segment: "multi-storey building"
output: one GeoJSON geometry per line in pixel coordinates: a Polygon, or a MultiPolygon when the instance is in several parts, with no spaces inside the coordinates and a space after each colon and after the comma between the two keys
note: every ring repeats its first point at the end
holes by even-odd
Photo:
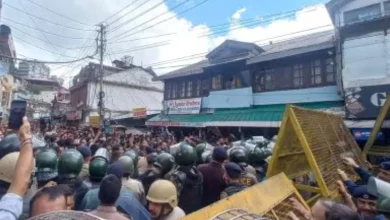
{"type": "Polygon", "coordinates": [[[147,126],[194,127],[229,127],[229,129],[244,130],[249,133],[256,128],[262,129],[264,134],[272,135],[276,133],[281,122],[286,104],[295,104],[309,108],[325,110],[339,114],[343,114],[343,100],[339,93],[341,86],[338,82],[339,77],[336,72],[334,31],[326,31],[279,42],[272,42],[268,45],[261,46],[251,43],[227,40],[208,54],[204,60],[158,77],[165,85],[163,113],[147,121],[147,126]]]}

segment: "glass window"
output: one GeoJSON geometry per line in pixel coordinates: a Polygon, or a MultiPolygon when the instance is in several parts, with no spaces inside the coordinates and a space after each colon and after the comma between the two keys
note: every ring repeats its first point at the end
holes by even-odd
{"type": "Polygon", "coordinates": [[[209,81],[207,79],[203,79],[205,80],[202,80],[202,94],[200,95],[205,96],[207,96],[209,92],[209,86],[210,88],[209,83],[209,81]]]}
{"type": "Polygon", "coordinates": [[[315,60],[311,62],[311,85],[317,85],[322,84],[321,66],[321,61],[319,60],[315,60]]]}
{"type": "Polygon", "coordinates": [[[173,83],[172,85],[172,89],[171,98],[173,99],[177,98],[178,86],[178,84],[177,83],[173,83]]]}
{"type": "Polygon", "coordinates": [[[335,82],[335,66],[333,58],[327,58],[325,61],[326,80],[327,83],[330,83],[335,82]]]}
{"type": "Polygon", "coordinates": [[[186,87],[186,83],[185,82],[181,82],[180,85],[180,98],[184,98],[185,97],[186,87]]]}
{"type": "Polygon", "coordinates": [[[355,23],[360,22],[366,21],[374,19],[381,17],[381,8],[380,4],[376,4],[372,5],[354,10],[350,11],[344,13],[344,24],[346,25],[355,23]]]}
{"type": "Polygon", "coordinates": [[[266,71],[265,69],[264,82],[264,86],[265,90],[271,90],[275,89],[275,81],[274,83],[275,70],[273,69],[267,69],[266,71]]]}
{"type": "Polygon", "coordinates": [[[293,86],[296,88],[302,87],[303,85],[304,76],[303,73],[303,66],[302,64],[298,64],[293,66],[293,86]]]}
{"type": "Polygon", "coordinates": [[[196,87],[195,96],[199,96],[197,97],[201,96],[202,81],[201,80],[197,80],[196,83],[196,87]]]}
{"type": "Polygon", "coordinates": [[[171,83],[166,83],[165,92],[166,99],[170,99],[171,97],[171,92],[172,88],[171,83]]]}
{"type": "Polygon", "coordinates": [[[192,81],[188,81],[187,84],[187,97],[192,97],[192,91],[193,87],[191,86],[193,86],[192,81]]]}
{"type": "Polygon", "coordinates": [[[255,90],[256,92],[260,92],[264,90],[264,71],[260,71],[259,73],[255,74],[255,90]]]}
{"type": "Polygon", "coordinates": [[[217,75],[213,77],[212,78],[212,88],[213,90],[217,90],[222,89],[222,75],[217,75]]]}
{"type": "Polygon", "coordinates": [[[390,1],[386,1],[385,3],[384,1],[384,7],[385,15],[390,15],[390,1]]]}

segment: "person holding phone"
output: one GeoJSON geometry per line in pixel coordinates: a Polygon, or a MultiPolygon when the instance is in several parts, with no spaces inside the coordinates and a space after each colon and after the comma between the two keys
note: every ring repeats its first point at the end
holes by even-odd
{"type": "MultiPolygon", "coordinates": [[[[5,163],[6,170],[1,177],[2,181],[9,184],[6,194],[0,199],[0,220],[17,220],[22,213],[23,209],[23,197],[28,189],[33,168],[34,161],[33,157],[32,140],[30,124],[26,117],[23,117],[22,125],[16,132],[20,140],[20,146],[18,151],[10,152],[0,158],[0,166],[5,163]]],[[[2,144],[0,141],[0,149],[2,144]]],[[[3,171],[5,170],[0,167],[3,171]]]]}

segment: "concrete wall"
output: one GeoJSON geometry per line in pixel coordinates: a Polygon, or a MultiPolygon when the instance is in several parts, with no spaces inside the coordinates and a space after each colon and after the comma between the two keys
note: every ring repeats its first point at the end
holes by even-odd
{"type": "Polygon", "coordinates": [[[263,105],[278,104],[299,103],[316,102],[337,101],[344,100],[337,94],[337,86],[327,86],[323,87],[312,88],[292,90],[277,91],[258,93],[252,93],[252,87],[238,89],[219,91],[210,92],[210,96],[202,98],[202,108],[239,108],[263,105]]]}
{"type": "Polygon", "coordinates": [[[104,77],[105,80],[122,83],[126,83],[136,85],[147,87],[152,87],[163,90],[164,86],[163,82],[159,81],[152,81],[152,75],[151,75],[143,69],[138,67],[134,68],[128,69],[118,73],[115,73],[111,75],[104,77]]]}
{"type": "Polygon", "coordinates": [[[355,87],[378,85],[390,84],[390,36],[385,36],[382,30],[354,38],[345,40],[343,46],[343,68],[342,72],[344,89],[355,87]]]}
{"type": "Polygon", "coordinates": [[[253,95],[251,86],[250,87],[244,88],[228,90],[214,91],[210,93],[208,97],[203,97],[202,100],[202,108],[234,108],[249,107],[253,105],[253,95]]]}

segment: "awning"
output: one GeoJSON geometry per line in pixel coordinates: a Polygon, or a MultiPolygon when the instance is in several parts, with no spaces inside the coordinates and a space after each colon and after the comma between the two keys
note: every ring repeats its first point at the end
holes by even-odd
{"type": "MultiPolygon", "coordinates": [[[[284,104],[277,105],[258,106],[251,108],[225,109],[216,109],[214,114],[181,115],[164,115],[160,114],[150,119],[146,123],[147,126],[156,126],[179,127],[280,127],[286,105],[284,104]]],[[[317,109],[335,113],[336,114],[344,114],[344,102],[319,102],[317,103],[307,103],[295,104],[295,105],[311,109],[317,109]]]]}

